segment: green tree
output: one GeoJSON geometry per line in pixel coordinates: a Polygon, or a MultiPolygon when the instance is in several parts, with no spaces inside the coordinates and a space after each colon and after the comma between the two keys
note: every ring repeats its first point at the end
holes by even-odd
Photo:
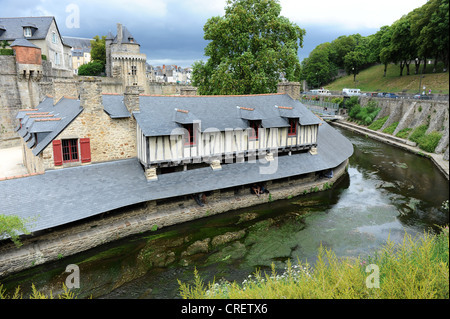
{"type": "Polygon", "coordinates": [[[354,81],[356,81],[356,76],[359,72],[361,68],[366,62],[366,60],[362,52],[356,51],[352,51],[347,54],[346,55],[344,59],[344,66],[347,73],[348,74],[352,74],[354,78],[354,81]]]}
{"type": "Polygon", "coordinates": [[[390,26],[384,26],[382,32],[380,39],[380,52],[379,56],[380,58],[380,62],[384,64],[384,72],[383,77],[386,77],[387,69],[388,64],[393,60],[392,55],[393,55],[392,50],[391,44],[392,34],[392,30],[390,26]]]}
{"type": "Polygon", "coordinates": [[[25,225],[27,221],[17,216],[11,215],[4,215],[0,214],[0,240],[4,239],[9,237],[15,244],[18,248],[22,245],[19,239],[19,233],[30,234],[25,225]]]}
{"type": "Polygon", "coordinates": [[[92,61],[96,61],[102,63],[104,66],[106,63],[106,44],[105,46],[106,40],[106,36],[102,36],[101,38],[97,35],[90,41],[91,43],[91,59],[92,61]]]}
{"type": "Polygon", "coordinates": [[[210,41],[205,49],[205,55],[209,57],[207,62],[200,61],[193,64],[193,85],[197,86],[200,94],[250,94],[275,92],[278,80],[283,76],[290,81],[298,80],[300,75],[300,65],[297,54],[299,47],[302,47],[305,31],[281,15],[281,7],[278,0],[228,0],[224,17],[215,16],[209,19],[204,26],[204,39],[210,41]]]}
{"type": "Polygon", "coordinates": [[[332,61],[336,66],[340,68],[344,68],[344,59],[347,54],[355,49],[356,43],[355,36],[349,35],[351,36],[340,36],[336,39],[331,42],[330,57],[330,61],[332,61]]]}
{"type": "Polygon", "coordinates": [[[103,63],[94,60],[86,64],[81,65],[78,69],[78,75],[83,76],[99,76],[103,72],[105,67],[103,63]]]}
{"type": "Polygon", "coordinates": [[[391,40],[392,56],[393,60],[392,62],[400,64],[400,76],[402,76],[404,67],[406,66],[408,76],[410,73],[409,66],[410,62],[414,60],[417,55],[417,49],[414,41],[411,35],[411,14],[403,16],[400,20],[395,21],[392,25],[392,36],[391,40]]]}
{"type": "Polygon", "coordinates": [[[315,49],[311,51],[308,57],[302,61],[302,72],[301,79],[306,81],[310,87],[318,87],[322,85],[330,82],[337,74],[337,68],[335,64],[330,61],[330,57],[331,43],[325,43],[318,45],[315,49]]]}

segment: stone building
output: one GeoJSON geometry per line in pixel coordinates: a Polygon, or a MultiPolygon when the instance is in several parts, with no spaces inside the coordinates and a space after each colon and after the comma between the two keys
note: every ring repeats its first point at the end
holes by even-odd
{"type": "Polygon", "coordinates": [[[0,42],[5,40],[11,43],[19,39],[25,39],[41,49],[41,54],[45,56],[47,60],[51,62],[51,65],[55,72],[60,72],[62,76],[66,72],[72,72],[71,47],[64,42],[57,25],[56,21],[54,17],[21,17],[19,18],[0,18],[0,42]]]}
{"type": "Polygon", "coordinates": [[[146,55],[140,52],[140,46],[126,27],[118,23],[117,26],[117,34],[115,37],[109,32],[106,39],[106,63],[105,67],[107,76],[110,77],[119,79],[122,81],[123,87],[130,86],[141,86],[147,94],[149,92],[146,71],[146,55]]]}
{"type": "Polygon", "coordinates": [[[261,157],[270,162],[279,156],[309,153],[311,157],[304,164],[314,170],[320,127],[324,123],[302,104],[285,93],[235,96],[168,96],[146,95],[138,85],[127,86],[124,94],[102,94],[101,80],[94,78],[83,78],[80,82],[80,99],[61,96],[49,96],[35,108],[20,110],[17,115],[17,132],[22,138],[24,164],[30,173],[40,173],[50,170],[134,158],[138,160],[142,168],[142,174],[149,180],[157,180],[160,175],[206,167],[220,170],[222,166],[251,161],[261,157]]]}
{"type": "Polygon", "coordinates": [[[78,73],[78,68],[82,65],[89,63],[91,60],[91,40],[94,39],[75,37],[64,36],[62,40],[71,47],[71,53],[72,65],[73,73],[77,75],[78,73]]]}

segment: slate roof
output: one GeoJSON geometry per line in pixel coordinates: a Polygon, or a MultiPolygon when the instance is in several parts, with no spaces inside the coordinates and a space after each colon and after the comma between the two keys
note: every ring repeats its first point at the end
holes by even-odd
{"type": "Polygon", "coordinates": [[[103,94],[102,97],[102,102],[104,107],[104,111],[112,118],[127,118],[131,117],[131,115],[126,107],[123,102],[123,95],[109,94],[103,94]]]}
{"type": "Polygon", "coordinates": [[[214,128],[222,131],[239,128],[244,129],[249,127],[248,120],[262,120],[262,127],[289,127],[288,117],[298,117],[301,125],[318,124],[322,122],[300,102],[293,99],[286,94],[264,94],[262,95],[222,96],[140,96],[140,112],[132,112],[140,128],[145,136],[156,136],[169,135],[180,127],[174,117],[174,109],[180,109],[188,111],[187,115],[191,114],[192,118],[201,121],[201,131],[214,128]],[[288,116],[282,114],[277,106],[290,107],[288,116]]]}
{"type": "Polygon", "coordinates": [[[147,182],[142,168],[136,158],[132,159],[81,166],[58,170],[48,171],[43,175],[0,181],[0,210],[3,214],[38,218],[28,226],[30,231],[36,231],[61,225],[93,216],[118,208],[151,200],[160,199],[255,183],[323,170],[336,167],[353,154],[353,144],[328,124],[324,122],[319,128],[317,155],[312,155],[308,152],[278,158],[277,169],[267,174],[263,171],[265,166],[258,161],[222,165],[222,169],[214,171],[209,167],[168,174],[159,175],[157,181],[147,182]]]}
{"type": "Polygon", "coordinates": [[[32,151],[34,155],[39,155],[46,146],[52,142],[54,138],[62,132],[82,111],[79,100],[68,98],[62,98],[53,106],[53,98],[47,97],[34,109],[30,109],[20,110],[15,118],[21,120],[22,126],[17,128],[18,134],[22,137],[24,137],[31,133],[39,133],[39,138],[36,145],[35,141],[26,144],[30,148],[37,145],[32,151]]]}
{"type": "Polygon", "coordinates": [[[29,26],[35,29],[31,37],[26,38],[30,40],[45,39],[48,33],[49,28],[51,24],[55,17],[49,16],[45,16],[43,17],[28,17],[6,18],[0,18],[0,23],[6,31],[0,34],[0,41],[5,40],[13,40],[21,38],[24,38],[24,34],[23,27],[29,26]]]}
{"type": "MultiPolygon", "coordinates": [[[[136,40],[135,40],[133,36],[125,26],[122,26],[122,39],[121,43],[124,44],[138,44],[136,40]],[[130,42],[130,39],[133,39],[134,42],[130,42]]],[[[118,43],[117,34],[112,42],[113,43],[118,43]]]]}
{"type": "Polygon", "coordinates": [[[90,41],[94,39],[84,38],[74,37],[64,36],[63,39],[66,44],[74,49],[77,49],[83,52],[90,52],[91,48],[91,43],[90,41]]]}
{"type": "Polygon", "coordinates": [[[38,48],[37,46],[27,40],[28,39],[23,38],[21,39],[17,39],[12,43],[10,45],[11,48],[15,46],[27,47],[38,48]]]}

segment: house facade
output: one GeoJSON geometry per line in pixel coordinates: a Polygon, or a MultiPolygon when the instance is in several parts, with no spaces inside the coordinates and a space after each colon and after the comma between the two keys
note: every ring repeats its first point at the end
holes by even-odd
{"type": "Polygon", "coordinates": [[[52,68],[56,71],[65,72],[69,71],[72,72],[71,47],[65,43],[59,31],[56,21],[54,17],[22,17],[18,18],[0,18],[0,42],[6,40],[10,44],[19,39],[25,39],[41,49],[42,54],[52,63],[52,68]]]}

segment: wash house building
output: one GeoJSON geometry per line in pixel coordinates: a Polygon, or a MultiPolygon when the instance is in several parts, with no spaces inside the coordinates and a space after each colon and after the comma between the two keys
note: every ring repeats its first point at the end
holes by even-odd
{"type": "Polygon", "coordinates": [[[148,178],[155,178],[158,173],[182,170],[209,165],[219,170],[222,164],[236,163],[261,158],[265,158],[270,161],[275,153],[279,155],[300,151],[314,151],[317,144],[318,131],[321,120],[309,111],[299,102],[294,100],[285,94],[269,94],[266,95],[174,97],[152,96],[141,96],[139,110],[132,113],[137,123],[137,149],[139,161],[149,174],[148,178]]]}
{"type": "MultiPolygon", "coordinates": [[[[21,218],[40,216],[30,231],[44,230],[135,205],[146,204],[153,212],[166,209],[173,210],[165,203],[175,203],[178,208],[193,200],[191,195],[205,193],[209,199],[206,210],[225,211],[238,207],[240,196],[250,195],[250,187],[255,183],[268,185],[273,197],[283,196],[285,187],[305,187],[331,172],[341,177],[353,151],[352,143],[328,124],[312,113],[301,103],[287,94],[275,94],[236,96],[158,96],[144,95],[138,86],[129,86],[124,94],[101,94],[101,81],[88,77],[80,83],[79,99],[47,96],[36,108],[20,110],[17,116],[17,131],[22,138],[24,163],[33,176],[0,181],[0,192],[6,196],[0,207],[5,214],[16,214],[20,203],[21,218]],[[26,188],[28,196],[20,196],[26,188]]],[[[182,220],[192,218],[186,215],[182,220]]]]}

